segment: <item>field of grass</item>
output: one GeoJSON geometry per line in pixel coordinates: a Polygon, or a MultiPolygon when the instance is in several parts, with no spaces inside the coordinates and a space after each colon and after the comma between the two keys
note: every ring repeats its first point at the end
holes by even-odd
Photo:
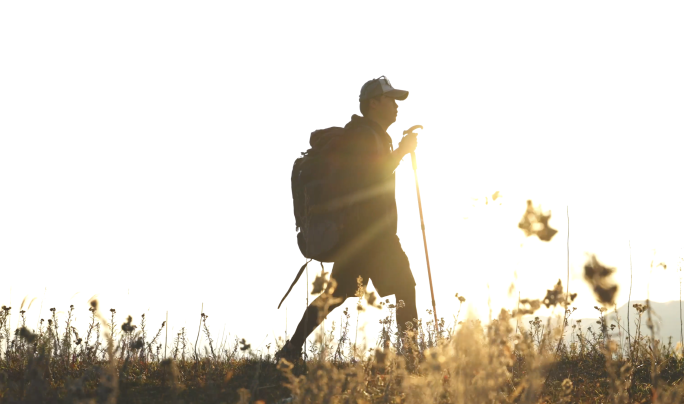
{"type": "Polygon", "coordinates": [[[227,345],[217,345],[212,338],[206,315],[202,314],[200,326],[206,343],[195,347],[184,329],[170,339],[165,359],[161,338],[165,325],[152,331],[142,316],[135,324],[131,316],[118,325],[115,310],[103,313],[94,300],[90,307],[90,320],[87,329],[78,330],[71,325],[76,308],[72,306],[62,319],[52,307],[51,317],[36,330],[26,328],[24,312],[4,306],[0,311],[0,342],[3,349],[0,364],[0,403],[432,403],[573,403],[577,402],[608,403],[654,402],[679,404],[684,399],[682,347],[658,341],[649,327],[651,315],[648,305],[638,305],[631,336],[618,324],[608,324],[600,306],[598,325],[568,326],[573,309],[559,282],[542,300],[521,300],[520,310],[512,313],[504,310],[487,326],[474,319],[456,323],[456,327],[446,327],[445,323],[421,322],[402,339],[396,334],[393,311],[402,309],[364,294],[359,299],[359,311],[373,303],[386,313],[377,347],[360,349],[354,345],[354,320],[351,313],[345,312],[343,323],[325,333],[318,332],[316,344],[309,344],[304,358],[293,363],[273,359],[272,352],[254,352],[247,341],[233,341],[227,345]],[[555,325],[537,318],[522,325],[519,315],[532,313],[542,304],[554,306],[564,315],[555,325]],[[19,314],[17,330],[9,329],[10,316],[19,314]]]}
{"type": "MultiPolygon", "coordinates": [[[[649,302],[632,304],[637,318],[620,319],[614,301],[618,287],[612,280],[614,269],[605,267],[593,255],[584,267],[584,277],[598,302],[596,324],[582,324],[581,320],[570,321],[576,308],[571,305],[576,296],[565,292],[560,280],[540,299],[519,299],[516,311],[503,310],[486,324],[470,318],[459,322],[460,308],[452,323],[419,320],[399,336],[394,319],[396,310],[402,310],[403,301],[394,305],[366,292],[359,281],[357,314],[344,310],[341,323],[317,330],[314,343],[308,343],[302,357],[276,360],[273,354],[281,347],[267,345],[267,352],[253,350],[248,341],[214,342],[207,315],[202,313],[194,343],[185,328],[166,341],[165,321],[160,328],[151,328],[144,317],[119,320],[114,309],[103,310],[94,299],[90,302],[88,325],[79,331],[73,324],[76,312],[87,309],[71,306],[60,319],[56,308],[50,308],[51,316],[33,331],[26,326],[25,310],[2,306],[0,313],[0,403],[422,403],[684,403],[684,346],[658,340],[654,319],[655,314],[649,302]],[[371,305],[384,312],[376,347],[358,347],[358,313],[371,305]],[[557,313],[557,318],[522,320],[523,316],[532,316],[543,305],[557,313]],[[615,308],[615,316],[608,317],[607,308],[615,308]],[[201,332],[204,342],[198,343],[201,332]]],[[[535,235],[546,242],[557,232],[547,227],[548,217],[529,205],[519,226],[528,236],[535,235]]],[[[314,283],[322,294],[318,301],[331,302],[335,282],[319,276],[314,283]]],[[[455,295],[462,306],[466,297],[455,295]]]]}

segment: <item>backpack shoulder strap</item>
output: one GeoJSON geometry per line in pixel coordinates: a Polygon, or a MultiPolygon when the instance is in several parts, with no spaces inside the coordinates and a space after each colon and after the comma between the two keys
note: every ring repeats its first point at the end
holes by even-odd
{"type": "MultiPolygon", "coordinates": [[[[379,154],[383,154],[386,150],[380,135],[376,130],[369,125],[364,124],[359,126],[363,127],[368,128],[372,133],[375,139],[379,154]]],[[[393,147],[390,143],[390,147],[393,152],[393,147]]]]}
{"type": "Polygon", "coordinates": [[[297,282],[308,265],[311,261],[311,259],[309,259],[300,269],[294,280],[286,293],[281,300],[278,306],[278,310],[280,308],[283,302],[289,294],[292,289],[297,282]]]}

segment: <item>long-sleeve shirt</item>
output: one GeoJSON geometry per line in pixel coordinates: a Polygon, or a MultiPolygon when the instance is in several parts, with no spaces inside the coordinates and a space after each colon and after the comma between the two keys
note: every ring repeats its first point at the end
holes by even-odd
{"type": "Polygon", "coordinates": [[[400,157],[393,153],[392,138],[376,122],[361,116],[353,115],[351,120],[345,127],[345,132],[336,148],[343,178],[340,183],[344,199],[353,205],[352,213],[347,223],[346,230],[347,235],[356,238],[371,240],[379,236],[395,235],[397,230],[397,210],[395,196],[395,177],[394,172],[400,161],[400,157]]]}

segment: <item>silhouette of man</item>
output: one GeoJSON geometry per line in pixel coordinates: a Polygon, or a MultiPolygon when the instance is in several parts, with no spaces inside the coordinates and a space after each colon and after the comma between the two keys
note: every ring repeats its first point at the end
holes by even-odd
{"type": "MultiPolygon", "coordinates": [[[[353,115],[338,146],[339,154],[343,167],[344,178],[339,184],[352,198],[355,202],[349,213],[342,235],[341,249],[332,269],[331,278],[335,280],[336,286],[332,295],[338,302],[328,306],[328,312],[339,306],[346,298],[355,296],[357,289],[357,277],[362,277],[364,287],[370,278],[381,297],[394,294],[397,301],[403,300],[405,307],[396,309],[396,321],[401,330],[405,330],[406,324],[417,318],[415,291],[415,281],[410,268],[408,259],[397,237],[397,211],[395,197],[395,170],[404,156],[414,151],[417,145],[417,136],[413,134],[406,135],[395,150],[392,145],[392,139],[386,132],[390,125],[396,121],[398,106],[396,100],[406,100],[409,91],[394,89],[385,76],[364,83],[359,96],[361,116],[353,115]]],[[[327,314],[319,315],[323,303],[320,296],[309,305],[293,336],[275,356],[293,360],[301,357],[301,349],[306,339],[320,323],[327,314]]]]}

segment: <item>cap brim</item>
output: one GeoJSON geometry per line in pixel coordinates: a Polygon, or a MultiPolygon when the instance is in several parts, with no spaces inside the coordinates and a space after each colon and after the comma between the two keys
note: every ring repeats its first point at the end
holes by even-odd
{"type": "Polygon", "coordinates": [[[394,89],[392,90],[387,92],[382,95],[384,95],[393,98],[397,100],[404,100],[408,97],[409,93],[408,91],[402,90],[394,89]]]}

